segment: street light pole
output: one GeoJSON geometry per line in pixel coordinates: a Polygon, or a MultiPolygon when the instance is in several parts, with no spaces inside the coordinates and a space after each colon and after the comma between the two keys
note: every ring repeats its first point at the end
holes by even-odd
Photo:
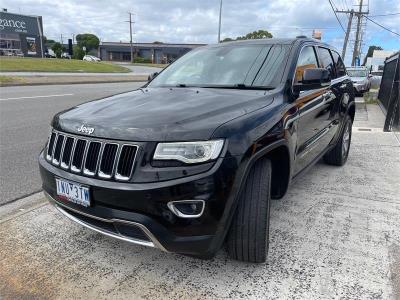
{"type": "Polygon", "coordinates": [[[221,41],[220,37],[221,33],[221,25],[222,9],[222,0],[220,0],[220,4],[219,17],[219,21],[218,36],[218,43],[222,42],[221,41]]]}
{"type": "Polygon", "coordinates": [[[132,14],[133,13],[129,12],[129,21],[130,37],[130,47],[131,59],[131,63],[135,62],[134,61],[133,52],[132,30],[132,14]]]}

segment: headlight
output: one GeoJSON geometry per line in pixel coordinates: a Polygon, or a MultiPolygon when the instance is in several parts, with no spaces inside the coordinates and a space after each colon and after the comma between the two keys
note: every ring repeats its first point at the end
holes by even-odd
{"type": "Polygon", "coordinates": [[[220,154],[223,147],[224,141],[222,140],[215,140],[211,141],[188,142],[166,143],[159,143],[156,148],[154,156],[154,160],[177,160],[189,164],[205,162],[211,160],[218,158],[220,154]]]}

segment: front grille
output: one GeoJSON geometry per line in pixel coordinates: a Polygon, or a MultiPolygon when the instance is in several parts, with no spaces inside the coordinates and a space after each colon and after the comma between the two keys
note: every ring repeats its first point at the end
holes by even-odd
{"type": "Polygon", "coordinates": [[[128,180],[131,175],[133,164],[134,158],[136,154],[136,150],[137,150],[135,146],[127,145],[123,145],[121,151],[116,173],[116,177],[123,180],[128,180]]]}
{"type": "Polygon", "coordinates": [[[101,164],[100,162],[99,176],[103,178],[111,178],[112,173],[115,162],[116,155],[118,150],[118,145],[116,144],[106,144],[103,151],[102,155],[101,164]]]}
{"type": "Polygon", "coordinates": [[[135,162],[138,146],[130,144],[101,140],[93,138],[84,138],[54,131],[53,131],[50,136],[46,151],[46,159],[54,165],[78,174],[105,179],[114,179],[122,181],[127,181],[131,178],[135,162]]]}

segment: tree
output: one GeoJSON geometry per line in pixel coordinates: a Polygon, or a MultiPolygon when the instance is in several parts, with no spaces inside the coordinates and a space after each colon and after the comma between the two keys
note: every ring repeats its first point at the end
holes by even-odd
{"type": "Polygon", "coordinates": [[[73,54],[72,58],[75,59],[82,60],[85,54],[85,50],[84,52],[83,49],[77,45],[74,45],[73,48],[73,54]]]}
{"type": "Polygon", "coordinates": [[[364,59],[364,61],[362,65],[365,66],[367,61],[368,56],[369,57],[372,57],[373,55],[374,50],[382,50],[384,49],[379,46],[371,45],[373,46],[369,46],[367,54],[364,59]]]}
{"type": "Polygon", "coordinates": [[[86,34],[78,34],[76,37],[77,44],[81,49],[84,47],[86,47],[86,51],[89,52],[90,50],[97,49],[99,46],[100,41],[98,37],[96,35],[88,33],[84,33],[86,34]]]}
{"type": "Polygon", "coordinates": [[[48,40],[44,41],[45,44],[50,45],[55,43],[56,41],[52,39],[46,39],[48,40]]]}
{"type": "Polygon", "coordinates": [[[243,36],[236,37],[236,39],[233,39],[228,37],[222,40],[222,42],[227,42],[237,40],[259,39],[273,38],[271,37],[273,37],[271,33],[266,30],[263,30],[259,29],[261,30],[250,32],[243,36]]]}
{"type": "Polygon", "coordinates": [[[229,38],[225,38],[220,42],[226,42],[235,41],[233,39],[228,37],[229,38]]]}
{"type": "Polygon", "coordinates": [[[249,33],[244,36],[237,37],[236,40],[240,40],[257,39],[262,39],[271,38],[273,37],[271,33],[265,30],[259,30],[257,31],[256,31],[249,33]]]}
{"type": "Polygon", "coordinates": [[[52,46],[51,48],[55,54],[57,58],[60,58],[63,51],[63,47],[59,42],[55,42],[52,46]]]}

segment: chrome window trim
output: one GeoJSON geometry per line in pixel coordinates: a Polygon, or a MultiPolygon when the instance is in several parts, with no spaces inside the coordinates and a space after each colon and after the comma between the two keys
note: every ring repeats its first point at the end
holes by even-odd
{"type": "MultiPolygon", "coordinates": [[[[297,63],[301,53],[305,47],[313,47],[317,59],[318,65],[318,67],[321,67],[321,64],[318,51],[319,50],[314,47],[320,47],[328,49],[331,51],[335,51],[330,48],[328,48],[324,45],[321,45],[317,43],[308,42],[301,46],[299,53],[296,60],[296,65],[293,76],[292,75],[291,89],[292,93],[294,93],[293,86],[294,88],[296,70],[297,66],[297,63]]],[[[331,80],[331,84],[326,87],[328,87],[341,81],[349,78],[348,74],[345,75],[331,80]]],[[[300,94],[302,93],[301,91],[300,94]]]]}

